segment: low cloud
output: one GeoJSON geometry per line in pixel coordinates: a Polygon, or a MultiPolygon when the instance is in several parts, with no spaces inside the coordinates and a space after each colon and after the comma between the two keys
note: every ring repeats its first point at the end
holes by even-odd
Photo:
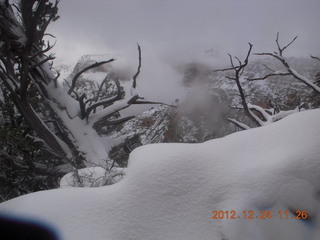
{"type": "Polygon", "coordinates": [[[183,98],[188,90],[183,85],[183,66],[188,63],[199,62],[214,68],[219,65],[229,65],[228,52],[241,58],[246,54],[249,40],[254,46],[253,51],[272,51],[276,49],[275,40],[276,33],[280,31],[281,43],[288,43],[295,35],[299,36],[296,42],[288,50],[288,55],[307,55],[311,53],[317,54],[319,48],[320,34],[318,30],[320,2],[316,0],[286,0],[282,1],[266,0],[214,0],[179,0],[175,1],[137,0],[102,1],[96,0],[89,1],[83,0],[64,0],[59,3],[60,19],[51,25],[49,31],[57,37],[57,44],[55,48],[58,63],[74,64],[83,54],[108,54],[117,58],[114,67],[125,77],[135,73],[138,62],[137,42],[141,45],[143,57],[142,69],[138,85],[142,95],[148,98],[171,102],[178,98],[183,98]]]}

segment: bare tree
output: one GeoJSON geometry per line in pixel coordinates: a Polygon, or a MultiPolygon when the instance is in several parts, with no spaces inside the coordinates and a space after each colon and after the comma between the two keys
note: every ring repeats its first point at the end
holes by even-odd
{"type": "MultiPolygon", "coordinates": [[[[44,40],[47,27],[50,23],[58,19],[58,6],[59,0],[20,0],[16,5],[8,0],[0,0],[0,78],[3,84],[10,94],[16,107],[27,122],[36,133],[35,140],[43,143],[43,148],[50,152],[60,159],[67,165],[76,168],[93,165],[102,165],[107,168],[113,163],[108,156],[110,148],[110,139],[97,133],[98,129],[107,125],[120,123],[132,117],[125,117],[113,121],[109,120],[111,116],[133,104],[152,103],[144,100],[136,92],[137,80],[141,67],[141,49],[138,44],[139,62],[137,73],[133,77],[132,94],[128,94],[122,99],[120,92],[120,84],[118,80],[114,79],[117,89],[116,94],[107,98],[101,93],[102,85],[99,91],[93,98],[88,98],[85,93],[80,95],[75,90],[80,75],[89,70],[102,65],[114,62],[114,58],[95,63],[81,70],[73,78],[67,91],[58,81],[59,74],[54,73],[51,68],[50,61],[54,59],[54,55],[48,53],[54,46],[44,40]],[[31,99],[36,95],[46,110],[42,111],[36,107],[31,99]]],[[[101,85],[108,81],[107,76],[101,85]]]]}
{"type": "MultiPolygon", "coordinates": [[[[277,33],[276,42],[277,47],[277,51],[273,52],[272,52],[255,53],[255,55],[264,56],[270,56],[276,59],[281,62],[281,64],[285,67],[286,71],[275,71],[271,68],[267,67],[270,72],[269,74],[256,78],[248,79],[252,81],[260,80],[264,80],[270,77],[277,76],[291,76],[293,77],[307,86],[319,94],[320,94],[320,87],[315,84],[312,80],[305,77],[300,74],[290,66],[290,65],[286,59],[283,54],[286,49],[297,39],[296,35],[288,44],[283,47],[280,45],[279,40],[279,33],[277,33]]],[[[320,60],[320,58],[311,55],[312,59],[320,60]]]]}
{"type": "MultiPolygon", "coordinates": [[[[233,71],[233,76],[227,75],[226,78],[235,81],[241,101],[242,108],[247,116],[257,125],[259,125],[259,120],[258,120],[256,115],[251,111],[247,102],[245,93],[243,88],[241,84],[241,78],[245,68],[247,66],[249,59],[253,46],[250,42],[249,45],[249,49],[246,56],[244,61],[242,62],[238,57],[234,57],[230,54],[228,54],[229,56],[231,67],[222,69],[216,70],[213,72],[226,71],[233,71]],[[237,62],[237,64],[234,63],[234,58],[237,62]]],[[[247,129],[251,128],[249,126],[234,119],[229,118],[228,120],[236,125],[242,129],[247,129]]],[[[235,107],[238,108],[240,107],[235,107]]]]}
{"type": "MultiPolygon", "coordinates": [[[[243,75],[245,69],[248,64],[250,56],[253,46],[250,42],[249,45],[249,49],[245,58],[243,62],[237,57],[232,57],[232,54],[227,54],[229,55],[231,67],[214,71],[214,72],[225,71],[233,71],[233,76],[227,75],[226,78],[235,81],[241,101],[241,107],[237,106],[232,107],[238,109],[243,109],[247,117],[257,126],[263,126],[279,120],[299,110],[298,108],[293,110],[285,111],[281,111],[278,109],[271,106],[268,108],[264,108],[258,105],[252,104],[247,101],[246,97],[248,93],[246,93],[242,85],[244,81],[248,81],[243,75]],[[234,58],[238,62],[234,64],[234,58]]],[[[228,120],[240,128],[245,130],[250,128],[248,125],[233,118],[229,118],[228,120]]]]}

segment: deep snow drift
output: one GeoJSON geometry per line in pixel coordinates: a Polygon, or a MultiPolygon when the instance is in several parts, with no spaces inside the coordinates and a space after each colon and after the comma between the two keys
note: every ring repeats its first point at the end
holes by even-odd
{"type": "Polygon", "coordinates": [[[58,230],[63,239],[72,240],[165,240],[257,240],[283,239],[285,240],[320,239],[319,201],[320,179],[320,110],[313,110],[291,115],[281,121],[262,127],[233,134],[223,138],[209,141],[201,144],[157,144],[144,146],[136,149],[130,156],[127,174],[123,181],[111,186],[96,188],[78,188],[60,189],[29,194],[0,204],[0,212],[14,216],[21,216],[46,222],[58,230]],[[212,219],[214,211],[236,211],[236,219],[212,219]],[[307,211],[308,216],[307,220],[296,219],[296,211],[307,211]],[[254,219],[244,219],[244,211],[255,211],[254,219]],[[272,218],[260,219],[261,211],[271,211],[272,218]],[[283,212],[283,219],[280,218],[279,210],[283,212]],[[284,218],[287,210],[288,219],[284,218]]]}

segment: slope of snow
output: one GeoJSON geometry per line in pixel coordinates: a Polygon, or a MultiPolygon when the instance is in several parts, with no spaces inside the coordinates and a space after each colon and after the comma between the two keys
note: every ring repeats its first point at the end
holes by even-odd
{"type": "Polygon", "coordinates": [[[259,239],[263,240],[278,239],[300,240],[305,239],[318,240],[320,235],[320,204],[319,200],[320,184],[320,110],[311,110],[291,115],[284,119],[270,125],[233,134],[226,137],[199,144],[152,144],[135,149],[130,156],[127,174],[124,180],[114,185],[100,188],[82,188],[60,189],[40,192],[27,195],[0,204],[0,212],[12,216],[21,216],[48,223],[58,230],[63,239],[72,240],[130,240],[161,240],[165,239],[180,240],[248,240],[259,239]],[[243,219],[243,211],[255,211],[255,216],[261,217],[260,211],[271,211],[272,219],[243,219]],[[213,211],[237,211],[237,219],[212,219],[213,211]],[[295,219],[295,211],[307,211],[310,221],[295,219]],[[288,211],[288,219],[280,219],[278,211],[288,211]]]}

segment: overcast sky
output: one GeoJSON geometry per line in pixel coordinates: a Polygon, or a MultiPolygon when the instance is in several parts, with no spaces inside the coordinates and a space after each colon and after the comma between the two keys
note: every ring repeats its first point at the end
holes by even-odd
{"type": "MultiPolygon", "coordinates": [[[[75,0],[61,0],[59,4],[59,14],[61,18],[50,26],[49,31],[57,37],[57,43],[55,49],[58,62],[75,63],[81,55],[90,53],[95,54],[105,53],[115,56],[120,55],[132,64],[133,69],[137,64],[136,42],[140,44],[143,50],[143,69],[145,73],[144,78],[153,76],[158,81],[166,81],[159,79],[174,78],[174,73],[162,64],[174,61],[183,61],[201,58],[203,51],[212,48],[217,51],[219,60],[228,64],[227,52],[240,57],[246,53],[249,41],[254,45],[254,51],[275,51],[275,41],[276,33],[280,31],[280,41],[286,43],[298,34],[298,38],[287,54],[308,56],[309,53],[320,53],[320,33],[319,29],[320,17],[320,0],[314,0],[75,0]]],[[[173,94],[169,90],[168,94],[173,94]]]]}

